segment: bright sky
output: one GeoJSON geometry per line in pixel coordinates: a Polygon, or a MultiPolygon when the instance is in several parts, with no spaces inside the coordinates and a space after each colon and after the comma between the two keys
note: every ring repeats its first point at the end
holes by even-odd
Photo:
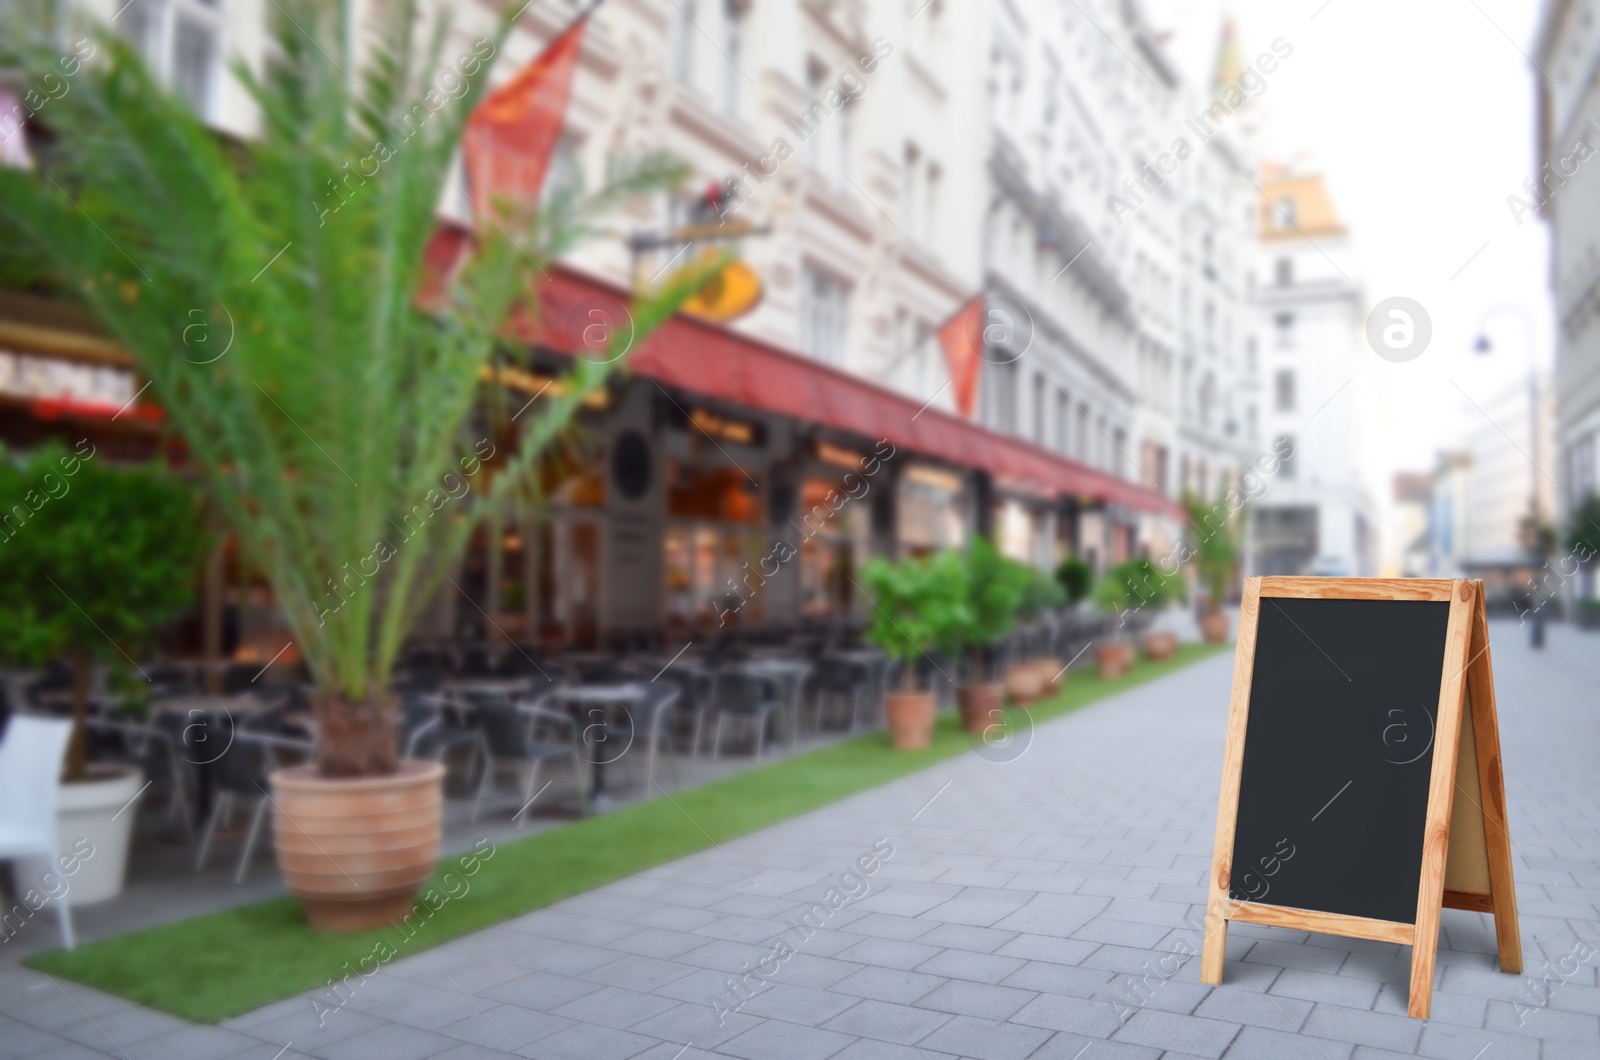
{"type": "Polygon", "coordinates": [[[1173,31],[1167,47],[1191,80],[1208,86],[1223,14],[1234,16],[1246,61],[1282,35],[1296,50],[1269,80],[1263,138],[1274,157],[1302,159],[1324,174],[1360,255],[1367,307],[1393,294],[1412,297],[1429,311],[1435,333],[1424,355],[1404,365],[1378,361],[1380,451],[1368,473],[1376,501],[1386,505],[1393,470],[1428,470],[1438,449],[1453,444],[1484,417],[1461,392],[1483,406],[1526,375],[1528,327],[1541,367],[1551,364],[1551,303],[1548,287],[1548,234],[1538,217],[1516,224],[1505,201],[1535,169],[1536,77],[1530,62],[1542,1],[1514,0],[1148,0],[1147,9],[1155,28],[1173,31]],[[1496,349],[1488,356],[1472,353],[1473,339],[1486,330],[1496,349]]]}

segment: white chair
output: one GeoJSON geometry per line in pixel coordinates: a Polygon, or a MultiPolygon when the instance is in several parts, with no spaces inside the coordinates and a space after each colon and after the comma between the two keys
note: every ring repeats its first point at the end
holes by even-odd
{"type": "MultiPolygon", "coordinates": [[[[32,856],[48,859],[51,873],[58,869],[60,856],[56,816],[58,789],[72,727],[70,720],[13,715],[0,744],[0,860],[32,856]]],[[[54,899],[65,949],[73,949],[74,941],[67,895],[54,899]]],[[[19,879],[18,890],[26,890],[19,879]]]]}

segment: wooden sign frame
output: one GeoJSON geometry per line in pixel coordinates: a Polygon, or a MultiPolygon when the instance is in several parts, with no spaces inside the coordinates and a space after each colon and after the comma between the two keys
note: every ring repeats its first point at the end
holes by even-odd
{"type": "Polygon", "coordinates": [[[1441,912],[1443,906],[1492,914],[1501,972],[1520,975],[1522,963],[1495,699],[1482,582],[1461,580],[1258,577],[1245,580],[1239,625],[1200,976],[1202,983],[1221,984],[1228,923],[1234,921],[1411,945],[1412,957],[1408,1013],[1415,1018],[1429,1017],[1441,912]],[[1263,598],[1323,599],[1448,602],[1450,606],[1436,718],[1415,923],[1405,923],[1230,899],[1232,863],[1261,602],[1263,598]]]}

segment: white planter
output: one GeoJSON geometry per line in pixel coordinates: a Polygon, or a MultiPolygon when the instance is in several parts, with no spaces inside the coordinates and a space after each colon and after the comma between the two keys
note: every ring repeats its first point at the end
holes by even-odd
{"type": "Polygon", "coordinates": [[[66,885],[65,901],[72,907],[113,898],[122,891],[136,808],[129,803],[139,794],[145,781],[138,767],[120,766],[91,767],[92,780],[62,784],[58,790],[57,820],[59,852],[72,858],[75,852],[79,870],[69,876],[43,858],[18,858],[15,862],[18,888],[39,887],[41,895],[66,885]],[[40,883],[48,871],[61,883],[40,883]]]}

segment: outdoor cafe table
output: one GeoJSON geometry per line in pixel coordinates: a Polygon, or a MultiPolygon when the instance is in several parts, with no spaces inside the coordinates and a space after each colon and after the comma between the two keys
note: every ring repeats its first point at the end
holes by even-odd
{"type": "Polygon", "coordinates": [[[792,751],[796,744],[800,709],[800,698],[803,680],[813,667],[805,660],[767,656],[753,659],[733,665],[730,669],[741,671],[771,680],[779,686],[785,721],[787,747],[792,751]]]}
{"type": "Polygon", "coordinates": [[[483,677],[481,678],[456,678],[445,681],[441,687],[447,692],[478,695],[512,700],[526,693],[529,687],[528,677],[505,678],[483,677]]]}
{"type": "MultiPolygon", "coordinates": [[[[620,706],[629,713],[630,727],[636,714],[634,708],[644,701],[648,693],[647,685],[639,681],[620,684],[595,684],[559,687],[550,694],[573,716],[583,750],[582,757],[592,773],[592,784],[584,784],[580,775],[581,800],[589,810],[604,793],[604,766],[627,752],[627,746],[613,758],[606,758],[596,747],[607,740],[611,708],[620,706]]],[[[640,733],[630,732],[629,745],[640,733]]]]}
{"type": "MultiPolygon", "coordinates": [[[[173,752],[196,769],[196,821],[204,821],[210,810],[213,783],[212,766],[231,747],[237,727],[256,713],[279,702],[279,698],[250,692],[230,695],[189,694],[151,700],[151,711],[188,720],[181,733],[182,749],[174,748],[173,752]]],[[[284,718],[315,737],[314,719],[299,715],[289,715],[284,718]]]]}

